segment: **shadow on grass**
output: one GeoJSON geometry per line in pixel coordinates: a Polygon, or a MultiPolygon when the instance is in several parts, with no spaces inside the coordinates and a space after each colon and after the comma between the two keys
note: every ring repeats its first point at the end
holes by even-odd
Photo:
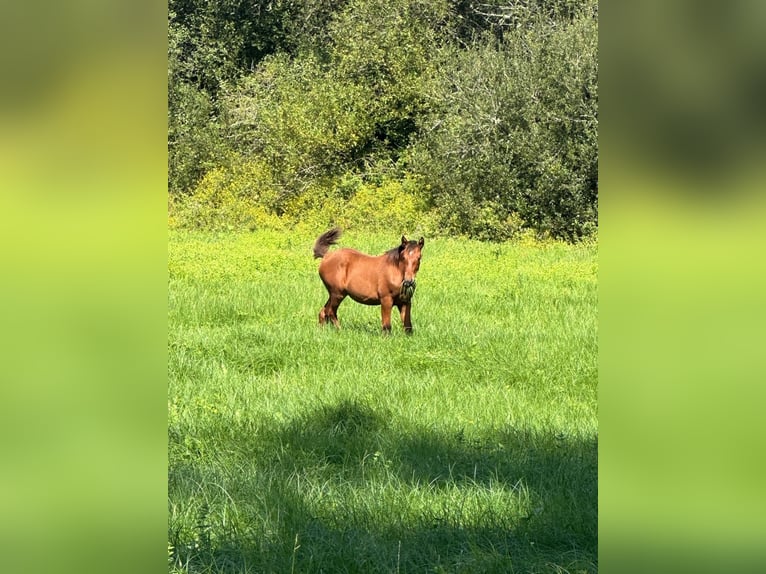
{"type": "MultiPolygon", "coordinates": [[[[273,571],[278,572],[593,572],[597,570],[597,439],[582,441],[563,436],[546,436],[510,428],[479,436],[436,429],[394,428],[392,414],[354,401],[322,407],[285,424],[251,429],[230,427],[224,437],[217,433],[207,444],[217,442],[215,452],[230,453],[220,463],[217,479],[199,469],[202,462],[170,456],[170,496],[183,499],[184,484],[211,491],[204,498],[237,508],[237,518],[223,526],[221,517],[226,515],[207,502],[196,507],[194,541],[183,541],[179,530],[171,530],[178,564],[186,564],[190,571],[213,572],[273,571]],[[225,489],[227,497],[215,497],[218,489],[225,489]]],[[[215,467],[215,455],[203,459],[215,467]]]]}

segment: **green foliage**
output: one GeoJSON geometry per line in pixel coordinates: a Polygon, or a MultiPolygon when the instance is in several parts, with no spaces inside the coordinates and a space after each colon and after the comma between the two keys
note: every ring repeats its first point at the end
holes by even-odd
{"type": "Polygon", "coordinates": [[[439,43],[438,29],[443,26],[448,14],[446,2],[438,0],[427,2],[408,0],[354,0],[337,16],[331,28],[332,52],[332,67],[343,77],[368,88],[371,96],[366,103],[375,128],[374,139],[368,143],[365,153],[384,149],[395,162],[417,128],[417,119],[430,108],[425,89],[434,73],[433,62],[430,55],[439,43]]]}
{"type": "Polygon", "coordinates": [[[217,168],[208,172],[191,194],[179,199],[174,207],[174,225],[178,227],[214,230],[229,230],[284,229],[288,227],[316,230],[338,225],[345,229],[356,229],[433,234],[437,231],[434,218],[426,209],[422,191],[416,180],[409,178],[402,180],[385,178],[378,183],[364,182],[357,176],[313,182],[302,194],[285,199],[268,166],[261,162],[251,160],[239,163],[232,162],[230,168],[217,168]]]}
{"type": "Polygon", "coordinates": [[[309,185],[304,193],[293,197],[285,206],[285,210],[282,217],[296,227],[305,228],[312,230],[325,229],[338,225],[339,218],[348,197],[343,195],[343,186],[338,184],[338,179],[322,179],[309,185]]]}
{"type": "Polygon", "coordinates": [[[267,58],[255,73],[244,80],[238,90],[231,95],[228,105],[232,119],[232,134],[245,153],[264,158],[280,176],[285,200],[301,194],[314,181],[325,177],[338,175],[353,164],[358,155],[358,151],[372,136],[374,128],[367,104],[373,95],[367,87],[343,80],[331,71],[324,72],[319,62],[309,57],[296,60],[281,55],[267,58]]]}
{"type": "MultiPolygon", "coordinates": [[[[432,0],[349,0],[337,3],[315,0],[246,3],[240,0],[216,3],[172,1],[169,31],[169,185],[172,196],[194,193],[198,200],[216,195],[194,190],[207,172],[239,169],[229,161],[232,154],[267,168],[275,196],[268,202],[254,196],[247,200],[290,225],[345,221],[352,227],[364,220],[375,230],[385,203],[394,206],[402,225],[416,212],[422,228],[502,242],[530,229],[539,235],[577,240],[597,227],[598,159],[597,2],[562,0],[517,3],[432,0]]],[[[229,226],[239,227],[252,217],[210,206],[219,223],[206,216],[195,224],[190,217],[177,218],[184,225],[218,227],[222,217],[232,217],[229,226]]]]}
{"type": "Polygon", "coordinates": [[[184,227],[194,227],[215,230],[248,229],[253,230],[263,228],[270,229],[281,228],[282,224],[273,212],[275,206],[278,202],[278,189],[267,166],[257,161],[234,162],[230,168],[216,168],[209,171],[190,195],[179,200],[179,205],[176,209],[177,224],[184,227]]]}
{"type": "Polygon", "coordinates": [[[178,21],[173,11],[169,12],[168,37],[168,189],[171,199],[187,193],[195,186],[206,172],[220,164],[220,158],[226,152],[221,133],[220,116],[212,91],[204,86],[210,82],[201,76],[202,69],[221,74],[221,68],[208,61],[209,67],[191,61],[190,46],[200,40],[189,29],[178,21]]]}
{"type": "Polygon", "coordinates": [[[206,0],[169,0],[169,37],[176,40],[178,73],[183,80],[196,86],[215,97],[223,84],[238,77],[242,72],[267,55],[279,49],[285,42],[285,22],[291,7],[289,1],[271,0],[217,0],[213,2],[206,0]]]}
{"type": "Polygon", "coordinates": [[[344,207],[340,221],[342,227],[350,229],[356,228],[374,231],[390,231],[402,233],[408,230],[418,233],[427,233],[433,230],[428,225],[429,216],[425,212],[425,206],[420,198],[421,192],[415,180],[409,178],[402,181],[386,179],[379,184],[361,183],[351,198],[344,207]]]}
{"type": "Polygon", "coordinates": [[[173,112],[169,117],[168,134],[168,184],[171,197],[179,196],[193,188],[208,170],[216,168],[220,163],[220,158],[226,152],[221,136],[219,124],[215,119],[215,110],[208,94],[186,83],[171,83],[169,87],[169,105],[173,112]]]}
{"type": "MultiPolygon", "coordinates": [[[[502,221],[509,217],[520,217],[526,225],[542,233],[573,239],[583,234],[588,223],[595,223],[597,192],[597,30],[595,20],[587,14],[574,21],[553,26],[546,19],[532,18],[526,26],[506,31],[500,43],[491,37],[476,42],[471,50],[448,48],[441,53],[440,83],[435,90],[442,104],[424,124],[429,126],[409,154],[409,167],[432,184],[432,200],[441,216],[442,224],[453,231],[475,235],[477,229],[499,228],[486,218],[502,221]]],[[[499,240],[505,235],[488,232],[499,240]]]]}

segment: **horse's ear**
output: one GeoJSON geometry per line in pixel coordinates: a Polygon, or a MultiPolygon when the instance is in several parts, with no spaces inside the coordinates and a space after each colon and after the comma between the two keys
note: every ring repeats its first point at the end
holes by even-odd
{"type": "Polygon", "coordinates": [[[406,246],[408,243],[408,241],[404,235],[402,235],[401,241],[401,245],[404,246],[406,246]]]}
{"type": "Polygon", "coordinates": [[[419,247],[422,249],[424,246],[424,238],[421,236],[418,242],[419,247]]]}

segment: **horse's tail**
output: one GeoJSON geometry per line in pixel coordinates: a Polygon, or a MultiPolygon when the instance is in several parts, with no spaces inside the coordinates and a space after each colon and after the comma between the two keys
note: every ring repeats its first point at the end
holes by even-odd
{"type": "Polygon", "coordinates": [[[314,258],[323,258],[327,253],[330,246],[336,244],[342,233],[341,229],[336,227],[324,233],[318,237],[314,245],[313,250],[314,258]]]}

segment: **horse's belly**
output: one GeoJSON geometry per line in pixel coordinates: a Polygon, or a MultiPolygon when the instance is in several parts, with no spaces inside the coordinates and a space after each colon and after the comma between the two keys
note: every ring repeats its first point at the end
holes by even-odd
{"type": "Polygon", "coordinates": [[[347,291],[348,296],[352,298],[356,302],[367,305],[380,305],[380,300],[376,294],[372,295],[368,292],[357,291],[350,288],[347,291]]]}
{"type": "Polygon", "coordinates": [[[366,277],[356,273],[350,273],[347,277],[345,292],[356,302],[367,305],[380,305],[380,297],[377,282],[377,277],[366,277]]]}

